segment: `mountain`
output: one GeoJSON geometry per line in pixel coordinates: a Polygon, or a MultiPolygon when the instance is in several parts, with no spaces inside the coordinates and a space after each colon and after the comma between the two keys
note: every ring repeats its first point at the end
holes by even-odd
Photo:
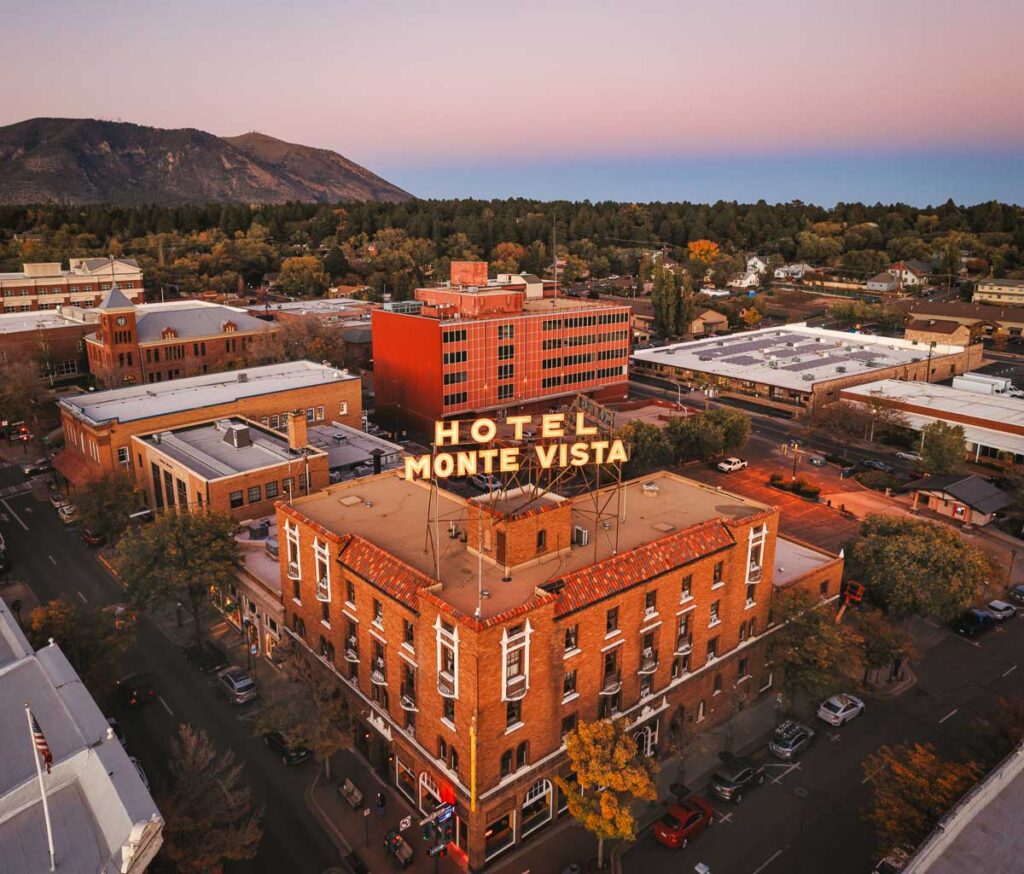
{"type": "Polygon", "coordinates": [[[289,201],[328,202],[343,200],[402,202],[413,196],[333,151],[287,143],[256,132],[225,138],[195,129],[163,129],[127,123],[84,119],[35,118],[0,128],[0,204],[52,202],[68,203],[173,204],[218,201],[269,203],[289,201]]]}

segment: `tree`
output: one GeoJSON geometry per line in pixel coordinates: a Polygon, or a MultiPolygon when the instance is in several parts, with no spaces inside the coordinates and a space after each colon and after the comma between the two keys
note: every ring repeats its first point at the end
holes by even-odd
{"type": "Polygon", "coordinates": [[[204,731],[182,724],[176,739],[172,742],[168,765],[171,777],[170,792],[159,804],[166,820],[164,831],[164,853],[176,863],[179,874],[221,874],[224,862],[253,859],[262,835],[261,821],[264,812],[253,807],[250,789],[241,783],[242,763],[236,763],[233,750],[219,751],[204,731]]]}
{"type": "Polygon", "coordinates": [[[719,245],[711,240],[703,239],[698,239],[689,242],[687,245],[689,260],[699,262],[705,264],[709,264],[718,258],[720,251],[719,245]]]}
{"type": "Polygon", "coordinates": [[[653,267],[651,299],[654,312],[654,331],[665,338],[677,335],[679,331],[678,319],[680,299],[680,287],[677,273],[660,261],[653,267]]]}
{"type": "Polygon", "coordinates": [[[989,556],[945,526],[907,517],[872,514],[863,519],[859,536],[847,550],[847,566],[851,577],[866,586],[870,598],[888,612],[898,617],[916,614],[947,620],[952,618],[973,600],[979,583],[992,577],[994,566],[989,556]]]}
{"type": "Polygon", "coordinates": [[[39,414],[47,397],[47,391],[40,379],[39,367],[31,360],[14,360],[0,367],[0,410],[2,417],[10,422],[24,421],[30,423],[33,429],[37,429],[39,422],[39,414]]]}
{"type": "Polygon", "coordinates": [[[778,602],[777,613],[781,625],[770,645],[772,659],[782,672],[782,691],[791,707],[798,693],[814,699],[834,691],[842,685],[852,665],[856,663],[860,639],[848,626],[836,625],[832,609],[823,606],[813,593],[797,588],[782,593],[778,602]]]}
{"type": "Polygon", "coordinates": [[[330,284],[330,279],[319,258],[312,256],[298,256],[285,259],[278,276],[277,285],[286,294],[305,296],[315,296],[323,294],[330,284]]]}
{"type": "Polygon", "coordinates": [[[602,720],[590,723],[581,723],[565,736],[566,750],[577,780],[571,785],[559,776],[558,782],[568,801],[570,815],[598,838],[598,867],[603,869],[603,844],[606,839],[634,840],[636,831],[636,822],[630,806],[632,799],[654,800],[658,797],[654,782],[656,767],[650,759],[638,753],[635,741],[628,735],[620,721],[602,720]]]}
{"type": "Polygon", "coordinates": [[[194,619],[197,643],[202,640],[201,618],[202,608],[212,591],[223,590],[234,581],[239,562],[239,548],[232,535],[237,524],[229,515],[213,512],[189,512],[183,509],[177,512],[169,510],[159,515],[152,524],[130,530],[119,542],[114,555],[114,566],[132,602],[143,606],[185,603],[194,619]]]}
{"type": "Polygon", "coordinates": [[[754,306],[750,306],[741,310],[740,317],[744,325],[748,328],[752,329],[757,327],[763,319],[764,315],[758,307],[754,306]]]}
{"type": "Polygon", "coordinates": [[[955,472],[962,467],[966,452],[965,432],[963,426],[950,424],[942,421],[935,421],[921,428],[922,440],[920,452],[925,470],[933,476],[955,472]]]}
{"type": "Polygon", "coordinates": [[[94,533],[100,533],[112,539],[127,528],[130,514],[137,509],[136,502],[137,490],[133,481],[124,473],[112,472],[90,482],[88,488],[78,490],[75,495],[75,505],[84,526],[94,533]]]}
{"type": "Polygon", "coordinates": [[[27,635],[33,647],[39,649],[47,645],[51,639],[55,641],[90,691],[97,694],[110,688],[116,675],[119,660],[131,642],[132,632],[126,628],[118,631],[110,616],[99,611],[79,607],[63,599],[55,599],[33,610],[30,615],[27,635]]]}
{"type": "Polygon", "coordinates": [[[992,768],[1013,751],[1024,739],[1024,696],[1016,695],[1009,698],[999,698],[994,712],[986,718],[974,719],[967,743],[975,754],[977,759],[988,768],[992,768]]]}
{"type": "Polygon", "coordinates": [[[911,655],[912,643],[908,635],[879,612],[870,610],[857,613],[856,627],[861,639],[864,665],[863,682],[867,684],[871,670],[877,673],[886,667],[890,670],[890,679],[901,661],[911,655]]]}
{"type": "Polygon", "coordinates": [[[727,408],[719,408],[685,418],[673,418],[665,428],[666,436],[672,446],[677,463],[695,459],[707,459],[728,452],[737,452],[745,446],[751,433],[751,421],[748,415],[739,410],[727,408]]]}
{"type": "Polygon", "coordinates": [[[491,252],[490,267],[497,273],[519,273],[523,260],[527,254],[526,247],[514,242],[499,242],[491,252]]]}
{"type": "Polygon", "coordinates": [[[887,852],[897,848],[910,849],[920,844],[938,821],[980,777],[982,771],[974,761],[958,762],[944,759],[938,755],[932,745],[915,743],[911,746],[901,745],[894,747],[885,746],[868,756],[863,763],[865,779],[871,784],[873,795],[866,817],[875,825],[881,852],[887,852]]]}
{"type": "Polygon", "coordinates": [[[282,667],[290,682],[281,686],[281,695],[265,706],[255,719],[259,732],[279,731],[286,737],[289,744],[309,748],[316,760],[324,765],[326,778],[330,780],[330,760],[334,754],[350,747],[351,721],[348,705],[340,686],[327,671],[305,652],[293,647],[291,655],[282,667]]]}
{"type": "Polygon", "coordinates": [[[623,428],[620,436],[629,447],[629,459],[625,466],[625,477],[632,478],[643,475],[653,470],[661,469],[671,464],[673,454],[672,447],[664,430],[646,422],[635,421],[628,424],[623,428]]]}

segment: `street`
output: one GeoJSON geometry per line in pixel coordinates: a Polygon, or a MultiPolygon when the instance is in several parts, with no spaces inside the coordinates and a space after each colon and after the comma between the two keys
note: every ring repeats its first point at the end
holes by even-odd
{"type": "Polygon", "coordinates": [[[909,691],[892,700],[867,700],[865,713],[842,728],[833,728],[816,719],[807,720],[817,733],[814,746],[794,764],[777,762],[763,749],[754,756],[768,762],[769,782],[749,793],[738,807],[713,800],[718,815],[714,827],[684,850],[670,850],[657,843],[649,833],[641,836],[623,860],[625,871],[689,871],[704,862],[713,874],[806,874],[826,870],[834,874],[865,874],[876,861],[872,827],[861,815],[871,793],[860,765],[866,756],[884,744],[931,742],[947,758],[964,757],[966,745],[973,739],[974,718],[991,710],[1001,696],[1024,694],[1024,672],[1017,670],[1024,636],[1024,619],[1017,618],[976,641],[969,641],[933,624],[924,628],[938,642],[913,666],[919,680],[909,691]]]}
{"type": "MultiPolygon", "coordinates": [[[[288,872],[318,874],[336,862],[339,853],[307,808],[306,791],[317,767],[312,761],[295,768],[284,768],[252,733],[249,720],[258,702],[240,707],[229,706],[207,677],[184,659],[179,648],[145,615],[138,622],[136,643],[124,659],[124,673],[146,671],[153,677],[160,699],[141,711],[122,712],[100,699],[100,707],[123,724],[131,752],[140,759],[158,799],[166,785],[169,744],[182,722],[205,730],[220,750],[233,750],[237,760],[246,763],[242,774],[252,789],[254,802],[264,808],[263,837],[256,859],[226,866],[229,872],[288,872]]],[[[64,528],[51,506],[28,493],[2,499],[0,525],[11,559],[10,579],[25,581],[42,602],[60,597],[97,609],[121,599],[120,589],[97,562],[94,552],[84,545],[73,528],[64,528]]],[[[0,471],[0,487],[23,480],[20,471],[9,466],[0,471]]]]}

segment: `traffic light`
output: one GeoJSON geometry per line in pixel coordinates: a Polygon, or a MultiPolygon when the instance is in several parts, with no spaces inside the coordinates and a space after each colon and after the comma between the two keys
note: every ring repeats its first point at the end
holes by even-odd
{"type": "Polygon", "coordinates": [[[441,840],[444,845],[446,845],[454,840],[454,817],[449,817],[443,824],[441,828],[441,840]]]}
{"type": "Polygon", "coordinates": [[[441,843],[428,848],[427,854],[430,858],[446,856],[447,844],[441,843]]]}
{"type": "Polygon", "coordinates": [[[424,841],[429,841],[433,839],[434,835],[434,826],[432,822],[428,822],[424,824],[423,829],[422,837],[424,841]]]}

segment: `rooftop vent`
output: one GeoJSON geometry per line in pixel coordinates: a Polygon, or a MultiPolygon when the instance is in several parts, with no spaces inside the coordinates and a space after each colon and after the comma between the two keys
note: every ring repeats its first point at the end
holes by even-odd
{"type": "Polygon", "coordinates": [[[248,380],[248,374],[245,372],[239,372],[237,375],[237,381],[240,383],[246,383],[248,380]]]}
{"type": "Polygon", "coordinates": [[[355,495],[347,495],[338,501],[344,506],[353,506],[357,504],[362,503],[362,499],[355,495]]]}
{"type": "Polygon", "coordinates": [[[660,487],[656,481],[647,481],[642,484],[642,494],[649,496],[656,496],[660,491],[660,487]]]}
{"type": "Polygon", "coordinates": [[[848,371],[847,370],[846,366],[840,365],[835,367],[835,369],[837,373],[845,373],[848,371]]]}
{"type": "Polygon", "coordinates": [[[337,433],[333,435],[332,434],[334,442],[339,444],[343,443],[347,441],[347,435],[343,434],[337,433]]]}
{"type": "Polygon", "coordinates": [[[662,521],[651,524],[653,528],[663,533],[669,533],[674,530],[675,530],[675,526],[673,524],[666,522],[662,521]]]}
{"type": "Polygon", "coordinates": [[[804,373],[801,378],[805,381],[811,382],[815,380],[815,375],[811,373],[804,373]]]}
{"type": "Polygon", "coordinates": [[[232,446],[237,449],[244,448],[252,445],[251,435],[249,426],[241,423],[231,423],[226,426],[222,441],[232,446]]]}

